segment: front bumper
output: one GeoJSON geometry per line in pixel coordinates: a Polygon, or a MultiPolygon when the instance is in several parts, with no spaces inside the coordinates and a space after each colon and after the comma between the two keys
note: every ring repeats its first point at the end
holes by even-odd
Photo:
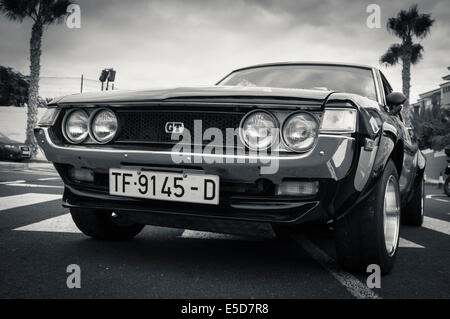
{"type": "Polygon", "coordinates": [[[37,128],[34,133],[48,160],[54,163],[66,186],[63,200],[66,207],[80,207],[117,210],[135,213],[135,216],[147,214],[205,219],[239,220],[244,221],[289,224],[294,224],[312,220],[328,220],[332,218],[336,208],[333,203],[344,187],[347,193],[339,199],[340,205],[355,197],[356,190],[348,191],[346,184],[353,185],[348,180],[354,178],[355,162],[358,153],[356,140],[352,137],[336,135],[319,135],[316,145],[311,151],[303,154],[283,154],[260,157],[248,155],[205,155],[193,153],[183,153],[186,159],[191,158],[191,162],[185,162],[181,164],[174,164],[172,151],[154,151],[143,147],[139,150],[106,146],[57,145],[52,139],[48,128],[37,128]],[[143,167],[149,169],[153,167],[169,171],[188,172],[196,171],[220,176],[221,184],[220,204],[216,206],[197,204],[184,204],[162,201],[109,196],[106,174],[110,168],[134,168],[138,169],[143,167]],[[225,191],[229,185],[245,185],[254,184],[261,180],[271,185],[276,185],[287,179],[314,180],[319,181],[319,191],[317,195],[306,197],[278,196],[272,193],[248,194],[244,191],[240,193],[225,191]],[[68,178],[67,169],[70,165],[76,168],[90,168],[99,176],[103,176],[104,183],[91,185],[76,183],[68,178]]]}

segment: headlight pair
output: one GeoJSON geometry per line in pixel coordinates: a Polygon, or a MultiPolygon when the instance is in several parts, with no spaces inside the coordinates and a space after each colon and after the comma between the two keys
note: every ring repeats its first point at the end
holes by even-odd
{"type": "Polygon", "coordinates": [[[116,115],[110,109],[100,109],[95,111],[89,115],[87,112],[81,109],[75,109],[68,112],[64,118],[62,125],[63,134],[68,141],[74,144],[78,144],[86,140],[89,135],[98,143],[103,144],[110,142],[115,136],[118,130],[118,121],[116,115]]]}
{"type": "MultiPolygon", "coordinates": [[[[264,111],[253,111],[245,116],[242,122],[240,130],[241,138],[246,145],[251,149],[258,150],[264,150],[270,147],[276,143],[278,138],[280,129],[277,118],[271,113],[264,111]]],[[[299,152],[304,151],[311,147],[314,143],[316,138],[319,125],[315,117],[309,113],[303,112],[298,112],[291,115],[285,120],[281,129],[282,138],[287,147],[294,151],[299,152]]]]}
{"type": "Polygon", "coordinates": [[[288,116],[284,121],[280,130],[277,118],[271,112],[258,110],[248,113],[243,119],[240,126],[240,132],[241,138],[245,145],[251,149],[256,150],[266,150],[277,142],[279,131],[281,131],[281,137],[286,147],[295,152],[304,152],[312,148],[318,136],[319,132],[323,133],[334,134],[353,133],[356,129],[356,117],[357,113],[356,109],[344,109],[326,109],[323,115],[321,123],[315,115],[305,111],[298,111],[288,116]]]}

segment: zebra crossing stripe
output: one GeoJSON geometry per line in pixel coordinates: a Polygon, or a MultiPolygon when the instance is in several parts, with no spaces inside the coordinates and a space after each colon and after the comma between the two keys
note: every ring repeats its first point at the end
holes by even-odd
{"type": "Polygon", "coordinates": [[[412,241],[410,241],[404,238],[400,237],[399,240],[399,247],[404,248],[425,248],[425,247],[416,243],[412,241]]]}
{"type": "Polygon", "coordinates": [[[423,227],[432,230],[449,235],[450,235],[450,222],[445,221],[443,220],[425,216],[424,218],[423,227]]]}
{"type": "Polygon", "coordinates": [[[31,224],[21,227],[14,229],[16,231],[23,231],[44,232],[67,233],[81,233],[76,226],[73,221],[70,214],[69,213],[62,215],[47,219],[31,224]]]}
{"type": "Polygon", "coordinates": [[[20,207],[32,205],[50,201],[61,199],[61,195],[50,194],[30,193],[25,194],[8,196],[0,197],[0,212],[3,211],[20,207]]]}

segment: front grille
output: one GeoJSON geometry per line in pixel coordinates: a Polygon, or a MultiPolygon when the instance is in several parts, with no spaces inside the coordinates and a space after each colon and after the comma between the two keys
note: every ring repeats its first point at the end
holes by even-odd
{"type": "MultiPolygon", "coordinates": [[[[182,122],[185,130],[189,130],[192,141],[195,132],[203,134],[208,128],[217,128],[222,131],[224,140],[227,136],[226,129],[231,128],[235,129],[239,127],[240,122],[245,113],[237,112],[185,111],[133,111],[128,110],[117,112],[121,129],[115,142],[124,143],[145,143],[165,145],[172,145],[178,142],[171,139],[171,134],[166,132],[166,123],[171,122],[182,122]],[[201,120],[201,124],[193,121],[201,120]]],[[[202,144],[208,144],[210,141],[202,141],[202,144]]]]}

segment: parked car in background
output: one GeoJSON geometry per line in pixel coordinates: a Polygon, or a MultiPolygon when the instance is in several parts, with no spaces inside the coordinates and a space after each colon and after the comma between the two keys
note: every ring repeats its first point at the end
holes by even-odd
{"type": "Polygon", "coordinates": [[[406,99],[402,93],[394,92],[387,80],[379,70],[369,66],[329,63],[276,63],[249,67],[233,71],[213,87],[178,88],[174,89],[73,95],[54,99],[34,132],[48,160],[53,162],[65,185],[63,205],[69,208],[75,224],[85,235],[104,240],[122,240],[131,238],[138,234],[146,224],[230,233],[250,234],[254,228],[262,234],[298,232],[298,225],[309,221],[333,224],[338,260],[348,270],[365,271],[368,264],[378,264],[384,274],[392,269],[398,250],[400,222],[421,227],[423,219],[424,175],[425,159],[403,121],[400,111],[406,99]],[[225,136],[228,129],[237,130],[237,143],[223,151],[209,152],[213,137],[205,132],[214,128],[220,129],[216,136],[225,136]],[[200,138],[193,143],[173,140],[174,135],[189,132],[194,135],[200,130],[200,138]],[[277,171],[264,173],[264,164],[271,161],[278,163],[277,171]]]}
{"type": "Polygon", "coordinates": [[[0,133],[0,159],[6,160],[21,161],[31,158],[31,152],[30,147],[22,143],[12,140],[2,133],[0,133]]]}
{"type": "Polygon", "coordinates": [[[450,145],[449,145],[445,148],[445,152],[447,157],[447,166],[445,170],[445,173],[447,176],[446,180],[445,178],[444,191],[447,196],[450,196],[450,145]]]}

